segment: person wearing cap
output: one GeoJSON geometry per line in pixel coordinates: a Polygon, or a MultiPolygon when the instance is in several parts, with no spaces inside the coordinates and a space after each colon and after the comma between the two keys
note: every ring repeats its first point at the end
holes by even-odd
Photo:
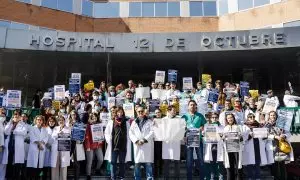
{"type": "Polygon", "coordinates": [[[284,105],[287,107],[298,107],[298,103],[296,101],[300,100],[300,97],[298,96],[291,95],[291,93],[288,89],[287,91],[286,89],[285,94],[283,98],[284,105]]]}
{"type": "Polygon", "coordinates": [[[277,103],[277,107],[281,106],[280,105],[279,100],[277,96],[274,96],[273,91],[274,90],[269,90],[268,89],[267,94],[268,98],[267,96],[266,101],[268,100],[272,100],[276,102],[277,103]]]}
{"type": "Polygon", "coordinates": [[[178,96],[180,96],[180,91],[176,89],[176,83],[175,82],[171,82],[170,85],[170,89],[167,91],[166,96],[167,100],[170,100],[173,95],[178,96]]]}

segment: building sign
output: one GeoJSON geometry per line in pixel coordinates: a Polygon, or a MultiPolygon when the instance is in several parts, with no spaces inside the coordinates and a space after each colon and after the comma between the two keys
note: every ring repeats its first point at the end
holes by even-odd
{"type": "Polygon", "coordinates": [[[271,29],[263,29],[243,31],[194,33],[85,33],[75,32],[53,31],[43,31],[21,30],[8,29],[7,31],[3,31],[4,28],[0,27],[0,32],[5,32],[0,35],[0,45],[4,43],[4,48],[52,51],[88,52],[137,53],[146,52],[190,52],[213,51],[243,50],[262,49],[284,48],[287,47],[300,47],[300,34],[299,36],[300,27],[290,27],[271,29]]]}

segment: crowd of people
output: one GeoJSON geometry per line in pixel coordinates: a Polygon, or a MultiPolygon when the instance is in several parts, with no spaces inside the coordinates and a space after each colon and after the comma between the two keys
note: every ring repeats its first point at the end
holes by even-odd
{"type": "MultiPolygon", "coordinates": [[[[145,169],[147,179],[150,180],[161,175],[166,179],[180,179],[180,162],[184,159],[186,163],[186,178],[190,180],[197,174],[200,179],[219,179],[238,180],[246,177],[250,179],[261,179],[261,166],[269,167],[271,173],[276,180],[288,179],[285,168],[287,162],[293,161],[293,151],[289,142],[290,132],[275,125],[278,117],[276,110],[266,113],[262,112],[264,103],[268,98],[279,102],[278,98],[274,96],[272,90],[267,91],[267,96],[253,97],[249,95],[241,96],[239,86],[234,84],[224,83],[218,80],[214,84],[210,81],[203,84],[199,81],[193,90],[181,92],[176,88],[176,82],[169,82],[164,84],[151,82],[151,89],[166,89],[165,98],[160,99],[160,104],[153,113],[149,109],[148,99],[140,99],[135,97],[135,88],[144,87],[143,83],[137,84],[130,80],[127,87],[122,84],[115,86],[107,86],[105,82],[101,82],[100,87],[89,91],[84,91],[65,98],[60,104],[59,109],[44,106],[40,91],[34,96],[33,107],[41,109],[41,115],[35,116],[32,125],[28,120],[28,114],[22,112],[18,109],[14,110],[12,117],[7,119],[6,108],[0,108],[0,180],[9,179],[39,179],[43,173],[43,179],[62,180],[67,180],[67,169],[72,165],[74,169],[74,178],[78,179],[80,175],[80,166],[84,165],[87,179],[91,179],[94,159],[96,156],[95,174],[104,174],[100,170],[104,161],[109,162],[105,165],[110,167],[110,176],[112,180],[125,178],[126,170],[130,165],[134,165],[134,179],[138,180],[142,179],[141,168],[145,169]],[[171,120],[178,117],[184,119],[186,123],[186,129],[193,128],[199,129],[200,134],[198,147],[187,146],[187,136],[180,141],[156,141],[153,127],[159,125],[155,120],[165,118],[171,120]],[[72,134],[72,127],[82,123],[86,129],[84,141],[72,140],[70,151],[58,151],[58,137],[60,133],[72,134]],[[120,97],[125,98],[124,103],[134,103],[135,117],[127,117],[122,106],[113,106],[108,108],[108,97],[120,97]],[[205,127],[214,123],[218,128],[217,143],[206,143],[204,139],[205,127]],[[94,142],[92,137],[91,126],[102,122],[104,128],[104,141],[94,142]],[[237,152],[228,151],[227,134],[232,132],[237,133],[240,146],[237,152]],[[208,110],[199,112],[197,102],[193,97],[198,94],[206,104],[208,110]],[[188,108],[186,113],[179,116],[180,99],[188,99],[188,108]],[[254,136],[253,129],[267,128],[268,132],[267,137],[259,138],[254,136]],[[216,90],[219,94],[217,103],[208,101],[209,91],[216,90]],[[224,88],[229,86],[234,87],[235,93],[229,96],[225,93],[224,88]],[[99,117],[101,113],[109,113],[109,120],[105,121],[99,117]],[[82,152],[86,163],[81,163],[78,154],[82,152]],[[174,175],[170,175],[170,163],[174,163],[174,175]],[[77,144],[84,146],[84,151],[79,151],[77,144]],[[243,169],[247,172],[244,176],[243,169]],[[280,146],[285,145],[285,149],[280,146]]],[[[296,107],[299,97],[291,95],[287,90],[283,100],[286,107],[296,107]]]]}

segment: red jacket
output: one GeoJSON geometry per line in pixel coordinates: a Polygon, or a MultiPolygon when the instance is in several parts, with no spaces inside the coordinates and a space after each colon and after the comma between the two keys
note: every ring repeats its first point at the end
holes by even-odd
{"type": "Polygon", "coordinates": [[[88,123],[86,130],[84,145],[85,146],[85,150],[88,149],[94,150],[100,148],[102,148],[104,143],[103,141],[101,142],[93,142],[92,137],[91,129],[91,125],[89,124],[88,123]]]}

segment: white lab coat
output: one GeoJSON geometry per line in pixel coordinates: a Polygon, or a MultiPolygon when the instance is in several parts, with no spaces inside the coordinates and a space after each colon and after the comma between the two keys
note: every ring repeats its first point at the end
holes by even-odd
{"type": "Polygon", "coordinates": [[[0,118],[0,146],[4,146],[4,125],[3,124],[5,120],[5,118],[4,116],[1,120],[0,118]]]}
{"type": "MultiPolygon", "coordinates": [[[[16,126],[13,132],[13,134],[15,137],[15,150],[14,163],[19,163],[23,164],[24,162],[25,157],[24,144],[24,139],[27,133],[27,128],[25,123],[21,121],[16,125],[16,126]]],[[[5,140],[5,148],[3,154],[2,164],[7,164],[8,162],[8,154],[9,156],[8,147],[9,141],[13,124],[11,120],[5,127],[5,135],[7,135],[6,139],[5,140]]]]}
{"type": "Polygon", "coordinates": [[[201,91],[200,95],[201,94],[200,96],[202,97],[200,98],[206,102],[208,101],[209,93],[210,90],[206,88],[205,88],[201,91]]]}
{"type": "Polygon", "coordinates": [[[166,100],[170,100],[172,96],[176,96],[179,97],[181,93],[180,92],[179,90],[175,90],[169,89],[166,93],[166,100]]]}
{"type": "Polygon", "coordinates": [[[59,167],[66,167],[70,166],[70,151],[62,151],[60,152],[61,156],[59,158],[58,155],[59,155],[58,150],[58,140],[57,140],[59,132],[60,133],[67,133],[71,134],[71,132],[70,128],[65,126],[60,132],[60,126],[54,127],[52,135],[53,141],[51,148],[51,167],[54,168],[55,168],[57,163],[57,159],[60,158],[61,166],[59,167]]]}
{"type": "MultiPolygon", "coordinates": [[[[242,128],[243,128],[244,136],[246,137],[244,147],[242,161],[242,165],[254,165],[255,163],[255,158],[254,141],[252,137],[249,141],[248,138],[248,137],[251,131],[249,127],[245,125],[243,125],[242,128]]],[[[267,160],[266,147],[266,140],[264,140],[261,138],[259,138],[260,157],[260,161],[261,161],[260,165],[263,166],[268,164],[267,160]]]]}
{"type": "MultiPolygon", "coordinates": [[[[243,136],[243,140],[245,140],[245,139],[244,135],[242,131],[242,127],[239,125],[232,125],[234,126],[227,125],[226,127],[225,125],[223,132],[224,134],[230,132],[237,132],[243,136]]],[[[230,168],[228,152],[227,153],[226,143],[224,143],[224,164],[225,168],[230,168]]],[[[242,167],[242,152],[244,148],[243,149],[243,144],[245,143],[241,142],[240,143],[240,149],[238,153],[238,168],[241,169],[242,167]]]]}
{"type": "Polygon", "coordinates": [[[298,102],[297,104],[296,100],[300,100],[300,97],[298,96],[288,95],[284,95],[283,100],[285,106],[288,107],[298,107],[298,102]]]}
{"type": "Polygon", "coordinates": [[[248,108],[246,109],[244,114],[246,115],[244,117],[246,121],[247,119],[248,114],[252,113],[253,114],[255,115],[255,120],[259,122],[260,122],[260,115],[259,111],[257,111],[255,112],[248,108]]]}
{"type": "Polygon", "coordinates": [[[133,142],[134,152],[134,157],[135,163],[153,163],[154,159],[154,141],[153,122],[149,119],[147,119],[141,130],[140,130],[136,121],[133,121],[130,128],[129,132],[129,136],[132,142],[133,142]],[[148,142],[140,146],[138,146],[135,142],[142,139],[146,139],[148,142]]]}
{"type": "MultiPolygon", "coordinates": [[[[111,120],[109,120],[106,126],[105,131],[105,139],[107,143],[107,148],[105,154],[104,160],[109,160],[107,161],[111,162],[112,148],[112,137],[113,125],[113,121],[111,120]]],[[[127,132],[127,148],[125,162],[132,161],[131,158],[131,141],[129,137],[129,132],[130,126],[129,122],[126,122],[127,132]]]]}
{"type": "Polygon", "coordinates": [[[270,98],[269,97],[265,99],[267,100],[270,99],[270,100],[274,100],[278,105],[277,107],[281,106],[280,105],[280,104],[279,100],[277,96],[274,96],[270,98]]]}
{"type": "Polygon", "coordinates": [[[42,127],[41,130],[36,126],[35,126],[31,128],[30,135],[30,142],[28,155],[27,160],[27,167],[38,168],[43,168],[44,166],[45,151],[46,149],[45,145],[47,143],[48,139],[48,134],[46,128],[42,127]],[[42,141],[44,144],[42,145],[43,149],[44,150],[40,150],[38,149],[38,145],[35,143],[33,143],[37,141],[42,141]]]}
{"type": "MultiPolygon", "coordinates": [[[[25,155],[25,160],[27,160],[29,149],[29,147],[30,143],[24,143],[25,155]]],[[[27,138],[30,139],[30,134],[29,134],[32,127],[31,125],[24,122],[26,124],[27,128],[27,133],[25,137],[26,140],[27,138]]]]}
{"type": "MultiPolygon", "coordinates": [[[[44,167],[51,167],[51,146],[49,150],[46,146],[45,154],[44,167]]],[[[47,144],[52,145],[54,141],[54,139],[52,137],[53,129],[52,129],[49,127],[46,128],[48,135],[48,139],[47,144]]]]}
{"type": "Polygon", "coordinates": [[[221,126],[225,127],[226,125],[225,121],[226,123],[225,119],[226,113],[233,113],[233,111],[230,111],[226,110],[222,112],[221,112],[219,116],[219,121],[221,125],[221,126]]]}
{"type": "MultiPolygon", "coordinates": [[[[223,148],[224,144],[219,135],[218,136],[218,132],[223,132],[223,129],[224,127],[220,125],[217,129],[217,136],[219,140],[218,139],[217,148],[217,160],[218,162],[222,162],[224,159],[224,153],[223,148]]],[[[213,161],[212,152],[211,150],[213,143],[205,143],[204,150],[204,161],[208,163],[211,163],[209,162],[213,161]]],[[[206,126],[205,124],[204,127],[206,126]]]]}

